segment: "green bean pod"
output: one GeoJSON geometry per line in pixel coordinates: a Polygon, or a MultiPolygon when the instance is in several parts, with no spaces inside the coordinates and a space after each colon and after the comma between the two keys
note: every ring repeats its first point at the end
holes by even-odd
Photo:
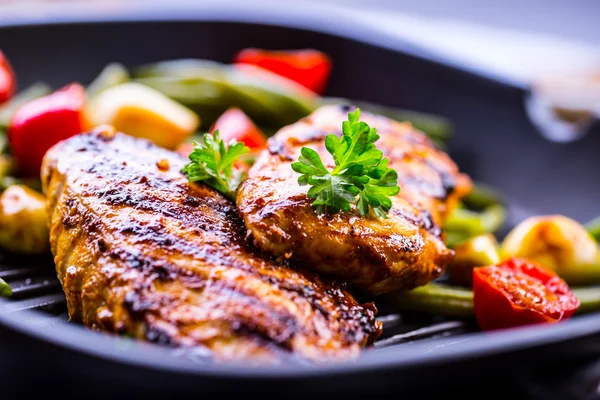
{"type": "MultiPolygon", "coordinates": [[[[435,283],[431,283],[424,286],[409,291],[384,295],[382,300],[396,309],[400,311],[415,311],[452,317],[469,318],[474,318],[473,291],[470,289],[435,283]]],[[[571,289],[575,295],[580,301],[580,306],[576,314],[582,314],[600,311],[600,286],[591,286],[589,287],[575,287],[571,289]]]]}

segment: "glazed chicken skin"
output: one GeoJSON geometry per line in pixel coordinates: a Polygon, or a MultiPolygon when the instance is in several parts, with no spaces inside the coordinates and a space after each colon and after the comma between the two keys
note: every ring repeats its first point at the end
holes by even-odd
{"type": "Polygon", "coordinates": [[[389,160],[389,166],[397,171],[400,193],[392,198],[392,206],[387,219],[378,219],[372,215],[363,218],[356,210],[331,215],[317,214],[311,205],[312,200],[307,197],[308,186],[300,186],[297,181],[300,175],[292,170],[291,163],[297,161],[302,147],[309,147],[318,152],[327,168],[334,168],[333,157],[326,151],[324,141],[327,134],[341,135],[342,123],[355,108],[348,106],[325,106],[295,124],[283,128],[269,140],[269,148],[261,153],[238,192],[237,204],[249,232],[258,247],[280,259],[290,259],[298,265],[336,277],[372,294],[378,294],[409,289],[425,284],[440,275],[453,256],[442,240],[440,225],[461,198],[470,191],[472,184],[468,177],[460,173],[457,167],[445,153],[435,148],[428,138],[409,124],[396,122],[384,117],[362,112],[360,119],[376,129],[381,138],[375,144],[389,160]]]}
{"type": "Polygon", "coordinates": [[[247,244],[243,225],[232,202],[219,193],[203,185],[190,184],[180,172],[186,161],[180,155],[157,147],[144,140],[134,138],[106,129],[99,129],[94,132],[77,136],[56,145],[45,156],[42,173],[43,187],[48,199],[47,207],[50,217],[50,239],[58,276],[65,291],[70,318],[94,329],[115,332],[166,345],[203,348],[217,360],[249,359],[276,363],[287,355],[313,361],[327,361],[353,358],[380,334],[381,326],[375,319],[376,310],[372,304],[361,306],[340,286],[323,280],[313,275],[282,266],[260,256],[247,244]]]}

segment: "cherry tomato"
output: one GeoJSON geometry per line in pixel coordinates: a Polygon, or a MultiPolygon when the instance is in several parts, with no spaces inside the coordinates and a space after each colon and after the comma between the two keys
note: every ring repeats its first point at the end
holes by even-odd
{"type": "Polygon", "coordinates": [[[325,53],[312,49],[290,50],[272,51],[253,48],[249,48],[243,50],[236,55],[234,59],[234,63],[241,64],[250,64],[258,66],[297,82],[315,93],[322,94],[325,90],[331,71],[331,60],[325,53]]]}
{"type": "Polygon", "coordinates": [[[9,129],[9,144],[17,165],[18,173],[23,176],[34,177],[39,177],[42,160],[47,150],[60,141],[80,133],[88,128],[85,116],[85,102],[86,96],[84,87],[75,82],[49,95],[29,101],[18,108],[12,118],[9,129]]]}
{"type": "Polygon", "coordinates": [[[226,143],[234,139],[238,142],[243,142],[250,150],[266,148],[267,138],[256,126],[248,116],[239,108],[231,107],[220,116],[210,129],[210,133],[219,130],[220,136],[226,143]]]}
{"type": "Polygon", "coordinates": [[[16,80],[15,75],[11,66],[8,60],[0,50],[0,104],[4,103],[11,98],[15,91],[16,87],[16,80]]]}
{"type": "Polygon", "coordinates": [[[540,323],[553,323],[570,318],[578,308],[580,303],[576,296],[571,292],[567,284],[552,271],[527,259],[513,258],[496,265],[474,268],[473,273],[474,307],[479,326],[484,330],[493,330],[540,323]]]}

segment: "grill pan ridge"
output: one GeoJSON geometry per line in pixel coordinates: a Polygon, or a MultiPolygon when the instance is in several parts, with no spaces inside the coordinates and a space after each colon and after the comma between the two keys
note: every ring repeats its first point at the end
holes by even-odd
{"type": "MultiPolygon", "coordinates": [[[[56,87],[74,80],[89,82],[107,62],[118,61],[130,66],[168,58],[198,57],[227,62],[235,51],[250,46],[270,48],[317,47],[329,53],[335,62],[329,94],[441,114],[455,122],[456,136],[450,144],[449,153],[473,179],[487,181],[508,195],[510,225],[533,213],[563,213],[581,220],[594,218],[600,188],[594,184],[599,168],[591,166],[600,150],[600,135],[594,133],[578,142],[561,146],[544,141],[533,129],[521,105],[526,91],[498,78],[476,73],[465,66],[451,65],[342,16],[334,27],[323,22],[317,5],[309,12],[285,5],[248,5],[241,1],[220,5],[173,7],[168,11],[151,5],[92,15],[82,9],[50,8],[45,17],[33,17],[27,23],[0,19],[0,47],[10,56],[22,87],[41,78],[56,87]],[[123,37],[140,44],[135,52],[118,38],[123,37]],[[577,205],[571,203],[568,191],[582,194],[577,205]],[[207,37],[222,39],[217,43],[193,39],[207,37]],[[561,175],[557,175],[555,161],[561,159],[561,175]],[[511,165],[506,165],[504,154],[511,154],[511,165]],[[365,54],[365,60],[357,59],[354,54],[365,54]],[[555,190],[556,179],[564,188],[555,190]],[[58,23],[48,19],[60,15],[58,23]],[[522,155],[535,148],[535,154],[522,155]],[[44,64],[51,59],[51,69],[44,64]]],[[[570,358],[600,354],[600,315],[581,316],[561,325],[482,335],[473,322],[398,312],[379,307],[384,330],[380,339],[355,362],[321,366],[287,365],[275,368],[246,365],[214,365],[203,354],[170,349],[91,331],[68,321],[65,298],[56,276],[51,256],[30,257],[0,253],[0,277],[12,285],[13,297],[0,300],[0,372],[8,380],[23,371],[53,387],[62,374],[68,373],[76,387],[87,393],[114,393],[116,387],[135,388],[157,395],[168,386],[170,394],[189,390],[260,391],[268,381],[270,390],[302,394],[319,392],[356,393],[368,387],[372,394],[392,388],[426,388],[432,386],[429,378],[433,372],[440,388],[452,386],[461,373],[477,373],[483,383],[499,365],[512,365],[511,374],[518,374],[522,367],[555,363],[568,354],[570,358]],[[108,377],[114,380],[114,388],[93,386],[108,377]],[[22,354],[33,354],[34,360],[23,359],[22,354]]],[[[15,381],[9,390],[27,390],[27,383],[15,381]]]]}

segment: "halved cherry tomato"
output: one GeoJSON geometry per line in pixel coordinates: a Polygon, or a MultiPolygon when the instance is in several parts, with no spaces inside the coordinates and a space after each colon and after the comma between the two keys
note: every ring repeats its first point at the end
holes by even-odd
{"type": "Polygon", "coordinates": [[[234,139],[238,142],[243,142],[250,150],[266,148],[267,138],[256,126],[248,116],[239,108],[232,107],[225,111],[210,128],[210,133],[219,130],[221,139],[228,142],[234,139]]]}
{"type": "Polygon", "coordinates": [[[526,259],[513,258],[496,265],[474,268],[473,273],[474,307],[479,326],[484,330],[493,330],[540,323],[553,323],[570,318],[575,312],[579,306],[579,300],[570,290],[567,284],[552,271],[526,259]]]}
{"type": "Polygon", "coordinates": [[[331,70],[331,61],[327,54],[317,50],[311,49],[271,51],[253,48],[249,48],[243,50],[236,55],[234,59],[234,63],[252,64],[260,67],[295,81],[316,93],[323,94],[329,78],[331,70]]]}
{"type": "Polygon", "coordinates": [[[11,66],[8,60],[0,50],[0,104],[4,103],[11,98],[15,91],[16,87],[16,80],[15,75],[11,66]]]}
{"type": "Polygon", "coordinates": [[[22,105],[15,113],[12,118],[9,129],[9,144],[17,165],[18,172],[23,176],[35,177],[39,176],[42,160],[47,150],[60,141],[80,133],[88,128],[85,110],[86,93],[84,87],[75,82],[49,95],[32,100],[22,105]]]}

